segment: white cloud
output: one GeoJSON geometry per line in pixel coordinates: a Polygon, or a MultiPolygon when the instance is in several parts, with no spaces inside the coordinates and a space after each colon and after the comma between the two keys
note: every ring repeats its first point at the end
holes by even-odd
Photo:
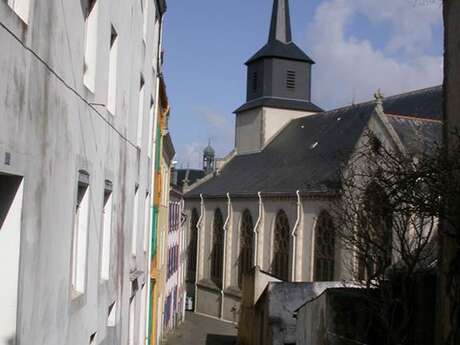
{"type": "Polygon", "coordinates": [[[387,95],[439,84],[442,80],[442,56],[429,56],[424,52],[431,47],[433,38],[433,26],[441,21],[441,10],[436,3],[414,3],[421,0],[326,0],[317,8],[313,21],[308,30],[308,50],[317,62],[314,72],[313,87],[313,100],[328,108],[335,106],[368,99],[379,88],[387,95]],[[360,39],[352,35],[346,35],[346,28],[358,14],[363,15],[373,24],[390,34],[383,50],[376,49],[368,39],[360,39]]]}
{"type": "Polygon", "coordinates": [[[203,148],[203,143],[192,142],[187,144],[182,147],[179,147],[179,151],[175,159],[179,162],[178,168],[201,168],[202,156],[203,148]]]}
{"type": "Polygon", "coordinates": [[[194,110],[194,115],[197,117],[196,122],[200,124],[200,131],[195,134],[195,141],[190,143],[185,144],[178,147],[178,152],[175,159],[178,161],[180,168],[202,168],[202,155],[205,148],[210,140],[218,158],[226,156],[233,147],[234,137],[234,125],[231,113],[227,116],[218,112],[212,110],[207,107],[201,107],[194,110]]]}
{"type": "Polygon", "coordinates": [[[215,111],[205,107],[197,109],[197,113],[200,123],[202,123],[205,128],[207,136],[205,139],[205,144],[207,144],[208,139],[211,140],[213,146],[219,156],[226,155],[232,148],[234,140],[234,121],[233,114],[226,115],[215,111]]]}

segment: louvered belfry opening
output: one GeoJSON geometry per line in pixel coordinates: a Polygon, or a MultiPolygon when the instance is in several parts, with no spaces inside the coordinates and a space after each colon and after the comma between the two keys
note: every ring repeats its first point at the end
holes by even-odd
{"type": "Polygon", "coordinates": [[[288,70],[286,73],[286,87],[289,89],[294,90],[296,86],[296,72],[291,70],[288,70]]]}

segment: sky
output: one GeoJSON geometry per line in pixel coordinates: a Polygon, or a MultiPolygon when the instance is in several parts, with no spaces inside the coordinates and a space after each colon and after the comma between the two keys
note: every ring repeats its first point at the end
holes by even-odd
{"type": "MultiPolygon", "coordinates": [[[[313,67],[312,88],[312,102],[327,110],[355,102],[369,100],[378,89],[386,96],[421,88],[442,84],[443,44],[442,9],[440,0],[290,0],[293,41],[307,53],[316,63],[313,67]]],[[[169,0],[165,19],[163,48],[165,54],[164,73],[171,110],[169,127],[176,150],[175,159],[182,168],[201,168],[202,151],[210,139],[218,157],[223,157],[233,149],[235,120],[233,111],[245,102],[246,90],[246,67],[243,63],[267,42],[272,5],[272,0],[169,0]]]]}

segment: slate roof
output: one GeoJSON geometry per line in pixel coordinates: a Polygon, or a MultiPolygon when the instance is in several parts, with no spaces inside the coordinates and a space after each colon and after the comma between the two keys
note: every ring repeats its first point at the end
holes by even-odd
{"type": "Polygon", "coordinates": [[[437,86],[435,87],[427,88],[389,97],[384,100],[384,109],[385,113],[390,114],[404,115],[421,118],[430,119],[442,120],[442,86],[437,86]]]}
{"type": "Polygon", "coordinates": [[[205,174],[203,170],[193,169],[178,169],[176,170],[177,174],[177,186],[182,189],[184,186],[185,180],[189,181],[188,182],[188,186],[194,183],[205,176],[205,174]]]}
{"type": "MultiPolygon", "coordinates": [[[[337,185],[338,177],[341,166],[346,161],[364,130],[376,106],[376,102],[372,101],[307,116],[293,120],[259,153],[240,155],[233,157],[216,176],[200,184],[186,194],[186,198],[198,197],[201,193],[207,196],[222,196],[229,192],[233,195],[254,195],[258,192],[267,193],[294,193],[298,190],[304,193],[332,191],[337,185]]],[[[389,113],[435,120],[441,118],[442,88],[435,87],[386,98],[383,103],[384,111],[389,113]]],[[[409,118],[405,119],[390,119],[402,141],[409,145],[410,138],[417,127],[409,118]]],[[[433,138],[440,134],[440,123],[435,121],[423,121],[421,126],[425,135],[430,134],[433,138]]]]}
{"type": "Polygon", "coordinates": [[[393,115],[386,115],[390,123],[395,130],[408,152],[413,155],[419,154],[425,152],[429,152],[434,148],[436,144],[440,144],[440,140],[442,137],[442,122],[438,120],[424,119],[393,115]]]}
{"type": "Polygon", "coordinates": [[[312,64],[316,63],[312,59],[299,48],[296,44],[292,42],[288,43],[284,43],[277,40],[272,40],[274,41],[270,41],[265,45],[248,60],[245,64],[247,65],[262,58],[279,58],[306,62],[312,64]]]}

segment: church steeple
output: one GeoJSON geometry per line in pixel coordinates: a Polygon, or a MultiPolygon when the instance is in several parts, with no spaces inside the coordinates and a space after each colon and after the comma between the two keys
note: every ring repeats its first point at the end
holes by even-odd
{"type": "Polygon", "coordinates": [[[275,0],[273,6],[272,16],[269,37],[269,42],[272,41],[277,40],[283,43],[291,43],[292,39],[289,8],[289,0],[275,0]]]}
{"type": "Polygon", "coordinates": [[[316,112],[321,109],[311,103],[311,67],[314,63],[292,40],[292,36],[289,6],[289,0],[274,0],[273,4],[268,42],[245,63],[248,67],[247,84],[247,102],[241,107],[235,111],[236,113],[262,106],[269,106],[276,108],[316,112]]]}
{"type": "Polygon", "coordinates": [[[292,40],[292,35],[289,8],[289,0],[273,0],[273,5],[268,38],[268,42],[247,61],[247,95],[246,102],[236,110],[235,149],[236,154],[254,153],[263,149],[283,126],[293,118],[323,111],[311,102],[311,70],[314,63],[292,40]]]}

